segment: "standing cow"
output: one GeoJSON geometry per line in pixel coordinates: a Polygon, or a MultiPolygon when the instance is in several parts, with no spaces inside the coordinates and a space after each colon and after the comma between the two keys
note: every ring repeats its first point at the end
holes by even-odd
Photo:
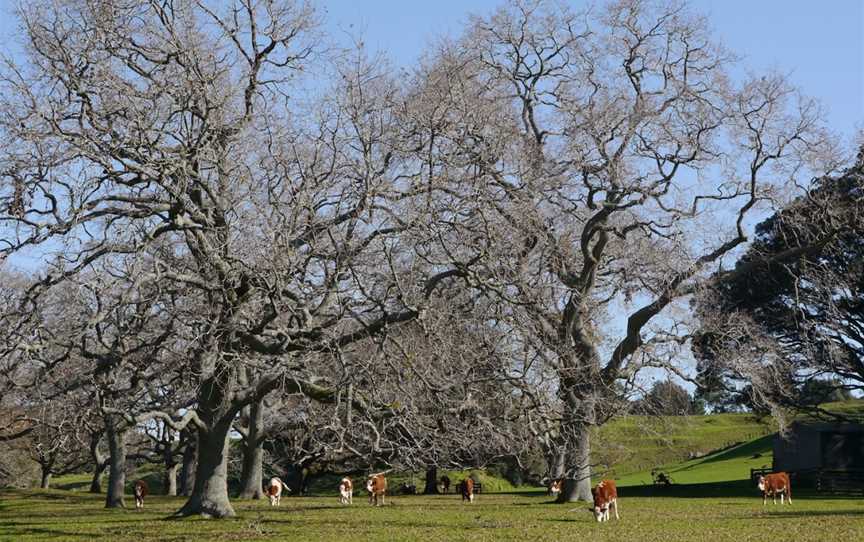
{"type": "Polygon", "coordinates": [[[265,492],[268,496],[271,506],[279,506],[283,489],[287,492],[291,491],[289,487],[278,477],[271,477],[269,484],[265,489],[265,492]]]}
{"type": "Polygon", "coordinates": [[[553,480],[550,484],[548,489],[547,494],[551,496],[556,497],[560,494],[563,484],[563,479],[556,479],[558,480],[553,480]]]}
{"type": "Polygon", "coordinates": [[[474,499],[474,487],[475,483],[473,479],[469,477],[463,481],[459,484],[462,497],[462,502],[466,500],[470,503],[473,503],[474,499]]]}
{"type": "Polygon", "coordinates": [[[385,504],[385,495],[387,486],[387,482],[383,472],[378,474],[370,475],[368,479],[367,478],[366,488],[369,495],[369,503],[377,506],[385,504]]]}
{"type": "Polygon", "coordinates": [[[147,484],[144,480],[137,480],[134,484],[133,488],[133,492],[135,499],[136,509],[142,509],[144,506],[144,499],[149,493],[149,488],[147,484]]]}
{"type": "Polygon", "coordinates": [[[791,506],[791,486],[789,476],[786,472],[780,472],[758,477],[758,489],[763,492],[763,506],[767,504],[767,499],[770,494],[773,504],[776,504],[776,496],[780,494],[781,505],[784,504],[784,495],[791,506]]]}
{"type": "Polygon", "coordinates": [[[344,477],[341,481],[339,485],[340,503],[346,505],[353,504],[353,486],[352,482],[349,477],[344,477]]]}
{"type": "Polygon", "coordinates": [[[614,508],[616,520],[620,519],[618,514],[617,495],[616,483],[612,480],[603,480],[594,488],[592,488],[592,493],[594,504],[592,511],[597,522],[609,521],[610,517],[610,508],[614,508]]]}

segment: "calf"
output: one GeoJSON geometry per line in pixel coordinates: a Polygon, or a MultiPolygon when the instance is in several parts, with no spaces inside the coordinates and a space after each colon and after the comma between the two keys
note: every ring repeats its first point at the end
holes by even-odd
{"type": "Polygon", "coordinates": [[[144,480],[138,480],[134,483],[133,490],[135,501],[136,509],[142,509],[144,506],[144,499],[149,493],[149,488],[147,484],[144,480]]]}
{"type": "Polygon", "coordinates": [[[612,480],[602,480],[592,491],[594,506],[592,510],[597,521],[598,522],[608,521],[610,509],[614,507],[616,519],[620,519],[618,514],[617,495],[616,483],[612,480]]]}
{"type": "Polygon", "coordinates": [[[368,479],[367,478],[366,488],[369,495],[369,503],[377,506],[385,504],[385,496],[387,485],[386,479],[383,473],[377,473],[379,474],[370,475],[368,479]]]}
{"type": "Polygon", "coordinates": [[[473,503],[474,497],[474,486],[475,484],[473,478],[467,478],[460,483],[460,488],[462,496],[462,501],[468,500],[470,504],[473,503]]]}
{"type": "Polygon", "coordinates": [[[349,504],[353,504],[353,486],[352,482],[350,478],[344,477],[341,481],[339,485],[340,503],[348,505],[349,504]]]}
{"type": "Polygon", "coordinates": [[[269,499],[271,506],[279,506],[283,489],[287,492],[291,491],[289,487],[278,477],[271,478],[268,486],[266,487],[265,492],[269,499]]]}
{"type": "Polygon", "coordinates": [[[552,496],[557,497],[560,493],[562,489],[563,483],[563,479],[558,479],[552,481],[549,486],[547,494],[552,496]]]}
{"type": "Polygon", "coordinates": [[[784,502],[784,495],[788,500],[788,502],[791,506],[791,486],[789,477],[786,472],[780,472],[758,477],[758,489],[763,492],[763,505],[767,504],[767,499],[770,494],[772,501],[776,505],[776,496],[780,494],[781,506],[784,502]]]}

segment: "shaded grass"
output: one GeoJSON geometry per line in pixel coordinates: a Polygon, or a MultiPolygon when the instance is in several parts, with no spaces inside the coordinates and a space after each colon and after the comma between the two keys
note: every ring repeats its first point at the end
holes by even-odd
{"type": "Polygon", "coordinates": [[[621,488],[621,521],[597,525],[584,504],[554,505],[542,494],[481,495],[474,505],[462,504],[457,496],[391,497],[386,507],[371,508],[359,497],[351,508],[338,506],[335,497],[290,497],[276,510],[259,501],[234,502],[239,517],[229,520],[164,520],[182,504],[182,499],[162,497],[150,498],[145,511],[103,509],[100,495],[72,494],[70,498],[56,498],[70,492],[54,491],[12,491],[0,493],[0,541],[74,540],[103,539],[119,542],[138,540],[177,540],[250,541],[267,540],[320,541],[421,540],[425,541],[546,540],[637,540],[643,542],[764,540],[764,534],[782,528],[784,540],[845,541],[864,539],[864,503],[854,500],[798,498],[793,506],[763,506],[757,495],[743,496],[716,494],[722,484],[703,489],[710,497],[638,495],[639,488],[621,488]]]}

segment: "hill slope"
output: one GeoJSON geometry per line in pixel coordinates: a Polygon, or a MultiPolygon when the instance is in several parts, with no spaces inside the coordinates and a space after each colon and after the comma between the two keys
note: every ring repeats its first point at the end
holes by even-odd
{"type": "MultiPolygon", "coordinates": [[[[640,416],[630,416],[615,421],[599,429],[594,439],[594,461],[602,466],[596,469],[598,473],[602,473],[606,464],[606,474],[620,480],[631,479],[634,475],[647,483],[651,483],[650,470],[658,468],[665,472],[678,471],[686,478],[690,478],[690,472],[700,472],[713,463],[724,463],[733,459],[740,461],[743,456],[763,455],[753,461],[743,462],[740,466],[749,470],[751,463],[760,468],[763,463],[771,464],[771,445],[769,435],[776,431],[776,424],[769,418],[758,418],[750,414],[719,414],[715,415],[655,418],[640,416]],[[705,466],[694,471],[697,464],[705,466]]],[[[712,465],[712,478],[716,478],[718,465],[712,465]]]]}

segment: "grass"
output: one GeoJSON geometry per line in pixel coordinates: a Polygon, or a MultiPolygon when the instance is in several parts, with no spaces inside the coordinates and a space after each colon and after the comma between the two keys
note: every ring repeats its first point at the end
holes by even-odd
{"type": "Polygon", "coordinates": [[[621,521],[597,525],[584,504],[555,505],[543,493],[481,494],[473,505],[462,504],[457,496],[415,496],[390,498],[386,507],[372,508],[359,495],[352,507],[340,507],[335,496],[286,498],[276,510],[259,501],[236,502],[238,517],[230,520],[164,519],[181,505],[182,499],[163,497],[149,498],[145,511],[103,509],[101,496],[56,490],[0,492],[0,541],[80,541],[109,539],[113,542],[148,540],[180,541],[187,540],[236,541],[276,540],[341,542],[379,540],[457,541],[514,540],[637,540],[644,542],[765,540],[766,533],[782,533],[783,540],[832,542],[864,539],[864,501],[840,499],[796,498],[793,506],[763,506],[757,495],[719,494],[697,497],[670,496],[662,499],[621,488],[621,521]]]}
{"type": "MultiPolygon", "coordinates": [[[[750,414],[718,414],[720,415],[655,418],[632,416],[622,418],[600,428],[594,438],[595,450],[594,458],[596,463],[609,466],[606,475],[620,479],[636,478],[650,483],[650,471],[656,467],[668,472],[676,466],[684,464],[691,466],[722,449],[728,449],[769,435],[776,431],[776,426],[770,419],[758,418],[750,414]]],[[[767,449],[768,455],[758,466],[765,462],[771,463],[771,449],[769,440],[767,449]]],[[[750,465],[744,468],[749,471],[750,465]]]]}
{"type": "MultiPolygon", "coordinates": [[[[619,481],[622,521],[596,525],[585,504],[556,505],[541,491],[525,487],[515,488],[504,480],[479,471],[485,492],[474,505],[461,504],[459,496],[392,496],[385,507],[369,508],[362,491],[357,490],[353,507],[340,507],[335,494],[336,478],[321,477],[312,487],[313,497],[286,497],[277,510],[260,501],[234,501],[238,517],[230,520],[166,520],[185,501],[181,498],[150,496],[145,511],[103,509],[104,496],[85,493],[90,481],[87,475],[63,477],[56,481],[54,490],[0,490],[0,542],[110,540],[114,542],[148,540],[180,541],[191,540],[242,541],[275,540],[344,542],[378,540],[408,541],[563,540],[636,540],[640,542],[711,541],[763,541],[767,538],[822,542],[864,540],[864,500],[821,497],[793,490],[794,505],[784,507],[761,504],[761,499],[748,479],[750,469],[770,466],[773,424],[746,414],[722,415],[653,420],[630,417],[613,422],[594,435],[594,444],[615,467],[605,474],[619,481]],[[651,485],[650,469],[659,468],[671,476],[675,485],[661,488],[651,485]]],[[[423,473],[387,475],[393,491],[404,481],[413,482],[422,490],[423,473]]],[[[864,401],[831,405],[848,413],[861,413],[864,401]]],[[[455,484],[473,471],[439,471],[439,477],[446,473],[455,484]]]]}

